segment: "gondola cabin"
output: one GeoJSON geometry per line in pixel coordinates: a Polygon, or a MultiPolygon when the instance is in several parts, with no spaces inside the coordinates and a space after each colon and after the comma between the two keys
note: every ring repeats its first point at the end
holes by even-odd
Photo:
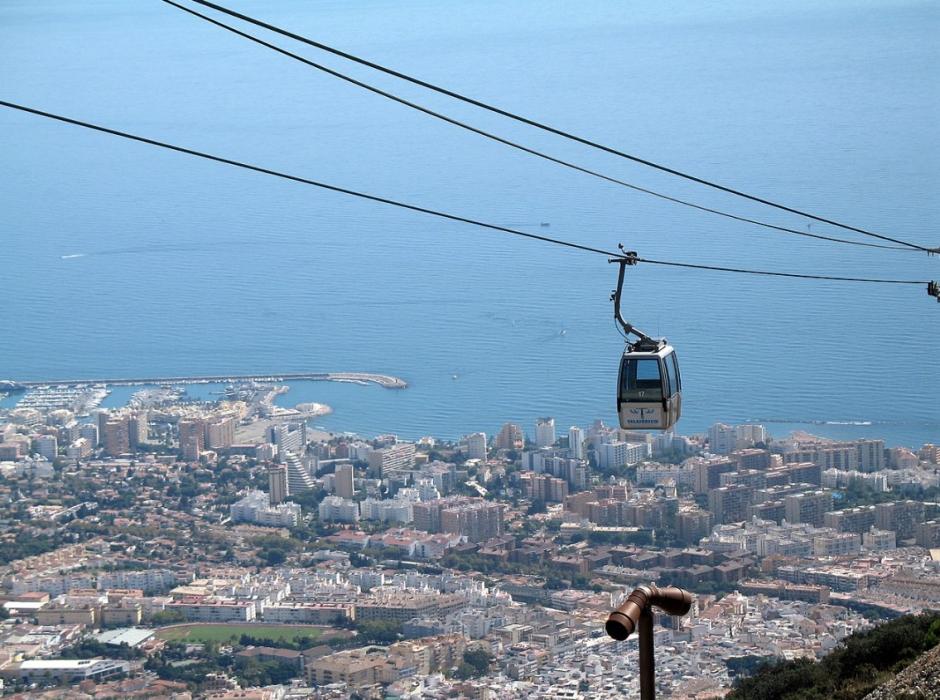
{"type": "Polygon", "coordinates": [[[668,430],[679,420],[681,412],[681,378],[675,349],[663,341],[652,347],[637,348],[641,343],[627,348],[622,357],[619,377],[617,406],[620,425],[622,429],[668,430]]]}

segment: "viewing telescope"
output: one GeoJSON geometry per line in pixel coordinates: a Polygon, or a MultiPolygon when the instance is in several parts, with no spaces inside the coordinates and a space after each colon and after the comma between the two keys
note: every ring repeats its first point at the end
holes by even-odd
{"type": "Polygon", "coordinates": [[[654,606],[673,616],[684,616],[691,608],[692,594],[680,588],[672,586],[660,588],[653,584],[638,586],[620,606],[609,615],[605,628],[609,636],[619,641],[626,640],[634,631],[639,630],[639,655],[641,700],[653,700],[655,696],[655,671],[653,641],[653,614],[652,610],[654,606]]]}

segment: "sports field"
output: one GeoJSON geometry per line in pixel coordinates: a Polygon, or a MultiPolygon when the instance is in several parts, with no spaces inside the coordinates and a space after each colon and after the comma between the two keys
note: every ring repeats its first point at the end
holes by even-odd
{"type": "Polygon", "coordinates": [[[273,642],[285,640],[292,641],[297,637],[304,637],[316,639],[329,632],[328,628],[305,625],[228,624],[211,623],[174,625],[161,628],[155,632],[158,638],[170,641],[182,641],[200,643],[213,641],[223,643],[237,642],[244,633],[258,639],[267,639],[273,642]]]}

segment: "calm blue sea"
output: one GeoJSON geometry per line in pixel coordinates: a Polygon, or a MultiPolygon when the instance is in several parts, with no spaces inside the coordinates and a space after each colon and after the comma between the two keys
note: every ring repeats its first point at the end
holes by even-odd
{"type": "MultiPolygon", "coordinates": [[[[326,384],[297,385],[283,400],[329,402],[336,412],[320,422],[332,429],[451,437],[553,414],[559,426],[616,420],[612,395],[622,343],[614,328],[608,298],[616,270],[601,258],[395,210],[0,109],[0,378],[358,370],[399,374],[411,383],[406,392],[326,384]]],[[[940,5],[930,1],[656,2],[518,0],[514,2],[231,0],[231,5],[313,37],[639,155],[847,222],[930,245],[940,245],[940,42],[940,5]]],[[[794,271],[919,279],[940,278],[940,257],[827,244],[780,234],[694,212],[545,163],[382,100],[189,17],[157,0],[4,0],[0,5],[0,98],[361,190],[605,248],[623,244],[649,258],[794,271]]],[[[683,433],[698,432],[717,421],[765,420],[776,435],[798,426],[835,437],[876,436],[898,445],[940,441],[939,306],[919,287],[814,283],[642,266],[630,271],[625,299],[628,317],[648,333],[666,335],[680,350],[685,386],[683,433]],[[798,421],[870,421],[872,425],[792,425],[798,421]]],[[[746,204],[462,106],[304,48],[290,48],[506,136],[647,187],[798,228],[806,222],[746,204]]]]}

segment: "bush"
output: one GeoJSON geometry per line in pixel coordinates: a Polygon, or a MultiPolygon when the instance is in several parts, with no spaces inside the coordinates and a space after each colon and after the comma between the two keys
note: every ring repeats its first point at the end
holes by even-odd
{"type": "Polygon", "coordinates": [[[905,616],[846,638],[838,648],[818,662],[804,659],[765,665],[752,677],[739,679],[733,692],[728,696],[729,700],[855,700],[862,698],[894,674],[905,668],[921,654],[936,645],[940,634],[940,613],[905,616]]]}

